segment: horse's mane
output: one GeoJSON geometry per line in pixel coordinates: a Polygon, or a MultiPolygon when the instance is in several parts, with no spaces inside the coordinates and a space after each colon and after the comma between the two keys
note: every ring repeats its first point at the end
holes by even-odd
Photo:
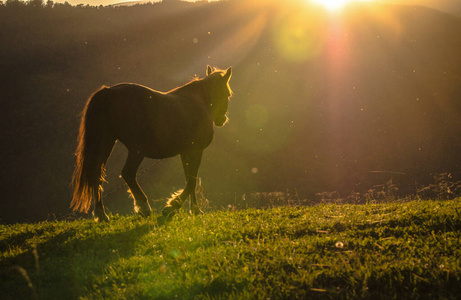
{"type": "Polygon", "coordinates": [[[195,87],[197,83],[201,82],[204,78],[195,78],[183,85],[175,88],[167,92],[168,93],[176,92],[177,91],[195,87]]]}
{"type": "MultiPolygon", "coordinates": [[[[213,75],[221,74],[219,75],[221,75],[226,72],[225,71],[215,67],[213,67],[213,71],[210,75],[203,78],[198,77],[200,76],[195,76],[188,82],[181,86],[175,88],[167,92],[169,93],[174,92],[187,87],[193,87],[196,83],[205,82],[206,80],[210,80],[214,77],[213,75]]],[[[231,90],[229,85],[228,84],[229,91],[230,91],[232,95],[233,93],[231,90]]]]}

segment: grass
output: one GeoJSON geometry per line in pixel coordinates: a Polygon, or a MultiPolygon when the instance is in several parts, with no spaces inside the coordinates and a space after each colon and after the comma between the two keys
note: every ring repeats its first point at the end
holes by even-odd
{"type": "Polygon", "coordinates": [[[461,199],[446,201],[428,201],[394,202],[384,204],[344,205],[329,204],[306,207],[279,207],[266,210],[217,211],[196,217],[181,213],[167,226],[158,228],[154,218],[143,219],[135,216],[113,216],[110,224],[97,224],[91,220],[59,221],[30,224],[0,225],[0,299],[230,299],[282,299],[411,298],[458,299],[461,280],[461,199]]]}

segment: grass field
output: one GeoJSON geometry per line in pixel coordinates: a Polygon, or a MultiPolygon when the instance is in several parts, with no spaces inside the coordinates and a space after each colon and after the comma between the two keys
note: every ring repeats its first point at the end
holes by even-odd
{"type": "Polygon", "coordinates": [[[136,216],[113,216],[110,224],[97,224],[91,220],[59,221],[30,224],[0,225],[0,299],[230,299],[292,299],[399,298],[459,299],[461,282],[461,199],[446,201],[420,201],[357,205],[323,205],[296,207],[279,207],[266,210],[217,211],[194,217],[181,212],[168,226],[157,228],[154,218],[143,219],[136,216]]]}

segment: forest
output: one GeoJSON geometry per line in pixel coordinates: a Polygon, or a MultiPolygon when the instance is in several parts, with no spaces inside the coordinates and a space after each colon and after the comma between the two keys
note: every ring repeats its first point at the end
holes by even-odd
{"type": "MultiPolygon", "coordinates": [[[[326,192],[333,192],[338,200],[353,201],[368,191],[393,188],[395,198],[414,194],[443,173],[451,180],[458,180],[461,174],[461,55],[461,18],[420,6],[406,6],[365,3],[352,5],[336,16],[306,1],[245,1],[195,2],[170,1],[130,6],[75,6],[38,0],[27,2],[9,0],[0,4],[0,93],[1,181],[0,223],[69,217],[72,188],[70,184],[75,160],[74,153],[81,112],[88,97],[101,86],[125,82],[139,83],[160,91],[167,91],[205,74],[207,64],[221,68],[233,67],[231,86],[234,92],[229,107],[230,124],[216,129],[214,142],[205,152],[199,175],[209,208],[248,207],[251,198],[264,199],[277,195],[300,201],[318,202],[326,192]]],[[[170,194],[183,186],[184,179],[179,158],[159,161],[145,160],[140,169],[139,181],[155,208],[161,208],[170,194]]],[[[127,153],[123,145],[118,142],[108,162],[105,202],[111,213],[129,214],[133,207],[119,175],[127,153]]]]}

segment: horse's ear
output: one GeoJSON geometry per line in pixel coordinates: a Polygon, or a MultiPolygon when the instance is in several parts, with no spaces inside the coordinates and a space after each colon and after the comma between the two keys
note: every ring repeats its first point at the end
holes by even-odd
{"type": "Polygon", "coordinates": [[[213,71],[211,66],[209,65],[207,65],[207,70],[206,74],[207,76],[211,74],[213,71]]]}
{"type": "Polygon", "coordinates": [[[224,76],[224,77],[228,82],[232,74],[232,67],[229,67],[226,72],[224,76]]]}

